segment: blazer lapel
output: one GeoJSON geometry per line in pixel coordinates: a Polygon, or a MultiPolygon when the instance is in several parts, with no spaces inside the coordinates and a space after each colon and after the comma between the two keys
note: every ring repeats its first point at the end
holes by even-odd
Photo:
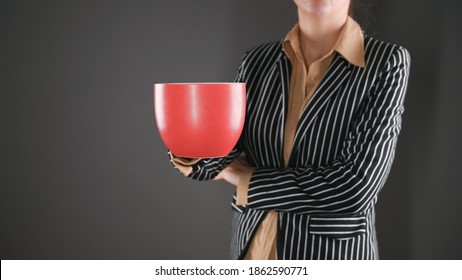
{"type": "Polygon", "coordinates": [[[338,91],[342,84],[346,81],[351,71],[351,65],[341,56],[337,54],[334,60],[330,66],[315,92],[303,112],[298,124],[294,139],[291,160],[298,146],[309,128],[319,112],[321,112],[323,108],[328,102],[331,97],[338,91]]]}
{"type": "Polygon", "coordinates": [[[278,67],[282,90],[284,119],[285,120],[287,115],[288,105],[289,93],[290,79],[292,70],[292,66],[288,58],[283,54],[282,53],[281,58],[278,62],[278,67]]]}
{"type": "Polygon", "coordinates": [[[280,145],[279,151],[281,152],[279,160],[280,166],[284,166],[284,156],[283,152],[285,124],[285,121],[287,117],[288,109],[289,90],[291,73],[292,71],[292,66],[288,58],[281,49],[281,56],[277,63],[277,67],[279,72],[279,76],[281,83],[282,97],[281,95],[282,101],[282,110],[283,114],[279,121],[280,121],[279,141],[280,145]]]}

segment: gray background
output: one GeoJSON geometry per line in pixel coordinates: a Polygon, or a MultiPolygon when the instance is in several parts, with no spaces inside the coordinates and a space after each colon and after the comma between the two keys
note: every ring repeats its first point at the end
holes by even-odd
{"type": "MultiPolygon", "coordinates": [[[[64,1],[60,0],[26,1],[0,0],[0,78],[1,166],[0,177],[1,259],[227,259],[230,234],[230,198],[234,188],[222,182],[198,183],[183,177],[171,166],[154,122],[152,88],[153,82],[232,81],[243,51],[257,44],[282,38],[295,22],[296,12],[291,0],[110,1],[106,0],[64,1]]],[[[382,259],[450,259],[462,257],[462,228],[459,216],[462,211],[460,169],[462,133],[461,124],[462,95],[459,76],[462,72],[461,1],[386,0],[376,5],[368,32],[375,37],[405,46],[412,53],[412,68],[403,126],[394,167],[378,203],[378,232],[382,259]]]]}

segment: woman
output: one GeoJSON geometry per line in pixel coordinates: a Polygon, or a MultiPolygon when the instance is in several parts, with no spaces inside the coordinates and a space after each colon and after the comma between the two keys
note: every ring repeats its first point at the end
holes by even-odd
{"type": "Polygon", "coordinates": [[[401,125],[401,119],[410,63],[409,54],[404,48],[363,35],[359,26],[349,15],[351,0],[294,0],[298,10],[298,22],[282,41],[264,44],[250,50],[243,57],[236,81],[247,83],[247,119],[240,141],[228,157],[213,159],[199,159],[190,161],[172,156],[172,161],[185,175],[198,180],[224,180],[238,187],[232,203],[234,212],[231,258],[236,259],[375,259],[379,258],[375,229],[374,205],[390,170],[401,125]]]}

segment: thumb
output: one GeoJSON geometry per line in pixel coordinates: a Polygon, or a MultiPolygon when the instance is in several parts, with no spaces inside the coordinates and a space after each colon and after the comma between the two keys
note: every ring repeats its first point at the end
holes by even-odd
{"type": "Polygon", "coordinates": [[[222,177],[222,173],[221,172],[216,176],[212,179],[212,180],[216,181],[224,179],[222,177]]]}

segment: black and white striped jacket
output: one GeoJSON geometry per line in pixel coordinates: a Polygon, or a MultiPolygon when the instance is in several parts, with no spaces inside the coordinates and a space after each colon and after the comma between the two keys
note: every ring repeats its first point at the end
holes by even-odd
{"type": "Polygon", "coordinates": [[[365,68],[356,67],[337,54],[299,120],[288,167],[284,168],[283,151],[283,139],[285,119],[287,112],[291,63],[283,51],[281,42],[267,43],[252,49],[245,54],[238,71],[237,81],[247,83],[247,113],[245,127],[239,142],[229,156],[216,159],[204,159],[194,166],[193,171],[189,176],[198,180],[212,179],[238,155],[244,151],[249,163],[256,168],[249,185],[248,204],[244,207],[235,205],[235,196],[232,204],[234,212],[231,251],[231,259],[243,258],[258,227],[268,210],[278,211],[277,259],[378,259],[378,252],[375,228],[374,205],[389,173],[394,156],[397,139],[401,126],[401,118],[410,65],[410,55],[404,48],[365,36],[365,68]]]}

